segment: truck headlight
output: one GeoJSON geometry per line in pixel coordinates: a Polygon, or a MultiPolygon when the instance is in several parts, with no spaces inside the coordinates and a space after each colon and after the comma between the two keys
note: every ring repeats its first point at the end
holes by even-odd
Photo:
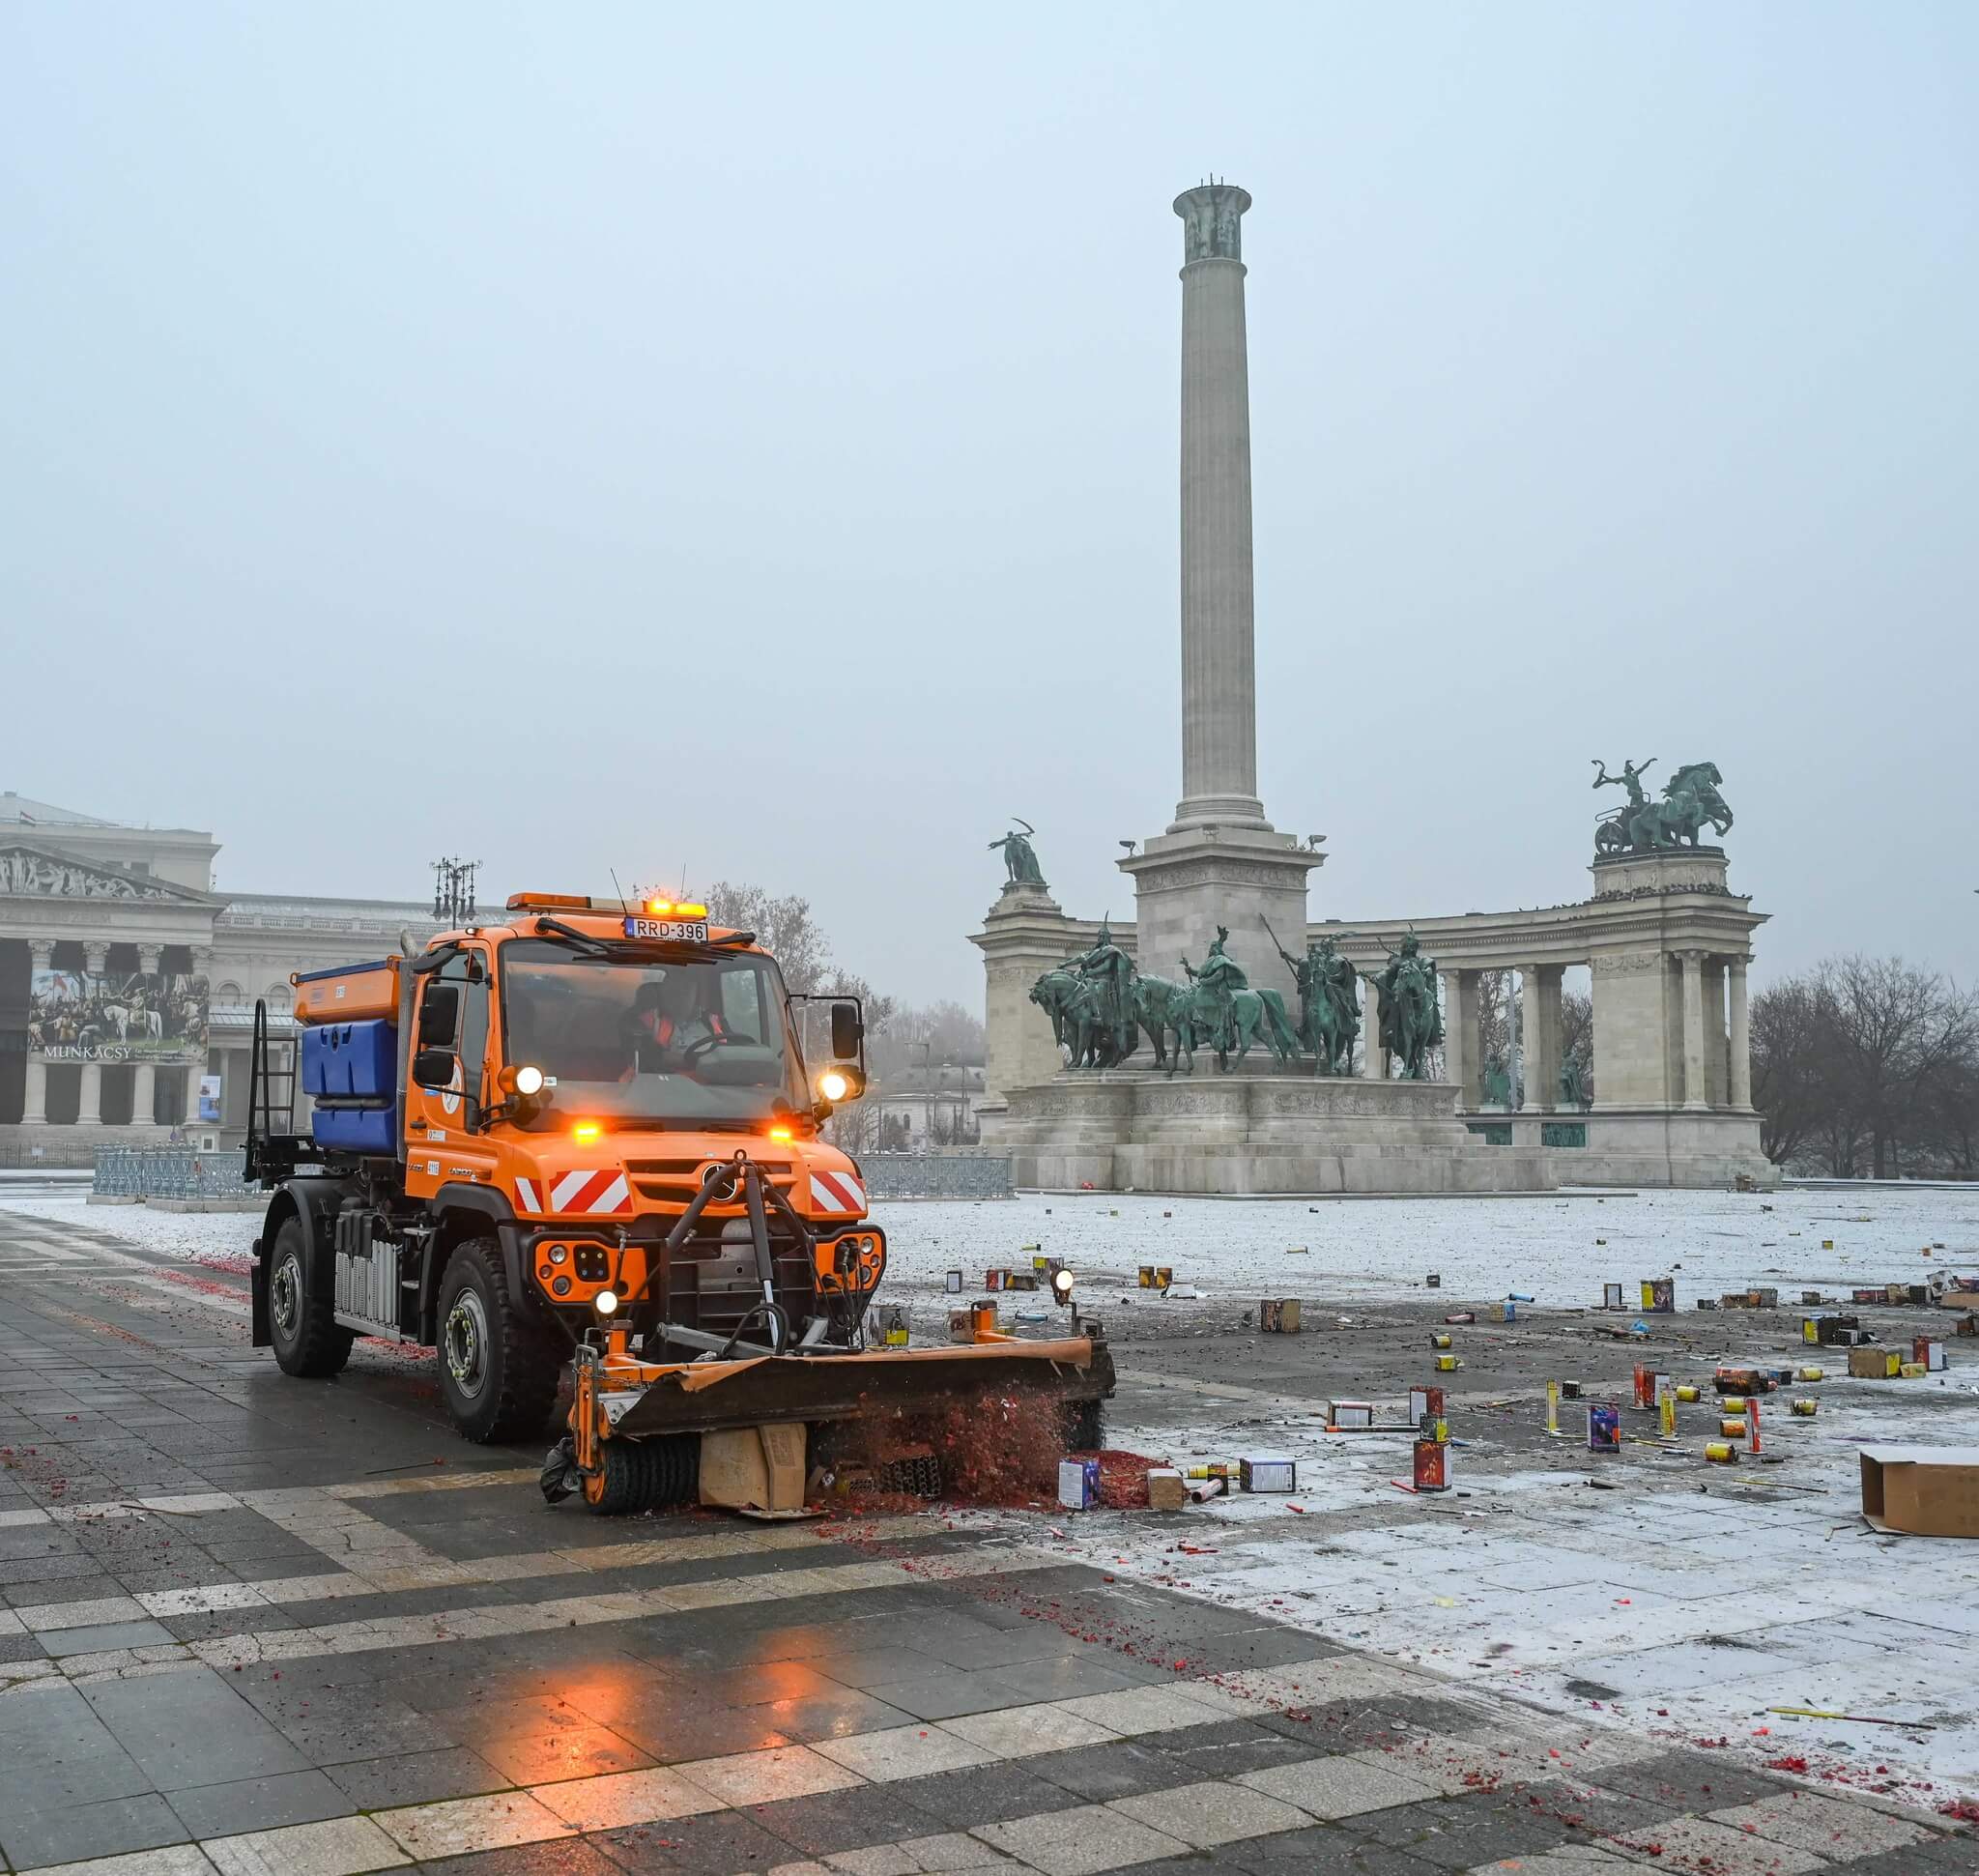
{"type": "Polygon", "coordinates": [[[609,1316],[616,1313],[619,1304],[619,1300],[616,1292],[608,1288],[598,1292],[594,1300],[594,1308],[600,1315],[609,1316]]]}
{"type": "Polygon", "coordinates": [[[545,1083],[545,1077],[541,1068],[531,1063],[517,1066],[515,1073],[515,1093],[525,1096],[533,1096],[541,1092],[545,1083]]]}
{"type": "Polygon", "coordinates": [[[850,1079],[838,1069],[828,1069],[821,1074],[818,1081],[819,1094],[827,1101],[837,1103],[846,1100],[851,1092],[850,1079]]]}

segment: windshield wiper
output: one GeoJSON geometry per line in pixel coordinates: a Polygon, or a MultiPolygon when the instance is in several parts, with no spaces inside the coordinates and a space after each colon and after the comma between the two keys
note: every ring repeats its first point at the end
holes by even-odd
{"type": "Polygon", "coordinates": [[[535,934],[565,943],[594,959],[609,960],[618,954],[619,949],[609,941],[578,930],[552,918],[538,917],[535,934]]]}

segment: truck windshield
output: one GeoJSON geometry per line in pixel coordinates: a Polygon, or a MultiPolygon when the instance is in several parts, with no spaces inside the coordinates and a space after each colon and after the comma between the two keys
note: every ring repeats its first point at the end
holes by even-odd
{"type": "Polygon", "coordinates": [[[500,950],[503,1059],[508,1065],[535,1064],[547,1078],[546,1100],[529,1126],[559,1126],[577,1114],[663,1123],[757,1122],[805,1110],[810,1105],[800,1058],[788,1028],[784,989],[773,962],[759,954],[715,958],[692,954],[674,959],[599,957],[546,939],[514,939],[500,950]]]}

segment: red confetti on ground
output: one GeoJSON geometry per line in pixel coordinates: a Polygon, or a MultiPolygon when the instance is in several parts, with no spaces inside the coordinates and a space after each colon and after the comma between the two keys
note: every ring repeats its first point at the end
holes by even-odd
{"type": "Polygon", "coordinates": [[[1963,1822],[1979,1823],[1979,1802],[1970,1799],[1961,1798],[1947,1801],[1936,1807],[1937,1813],[1963,1822]]]}
{"type": "Polygon", "coordinates": [[[1808,1762],[1804,1756],[1789,1754],[1764,1762],[1768,1769],[1795,1774],[1805,1775],[1809,1769],[1808,1762]]]}

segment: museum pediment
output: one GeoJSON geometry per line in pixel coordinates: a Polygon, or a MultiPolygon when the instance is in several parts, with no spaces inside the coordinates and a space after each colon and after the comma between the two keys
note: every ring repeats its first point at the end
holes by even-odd
{"type": "Polygon", "coordinates": [[[55,849],[15,842],[0,844],[0,897],[163,903],[187,906],[211,904],[210,896],[148,877],[130,875],[76,857],[55,849]]]}

